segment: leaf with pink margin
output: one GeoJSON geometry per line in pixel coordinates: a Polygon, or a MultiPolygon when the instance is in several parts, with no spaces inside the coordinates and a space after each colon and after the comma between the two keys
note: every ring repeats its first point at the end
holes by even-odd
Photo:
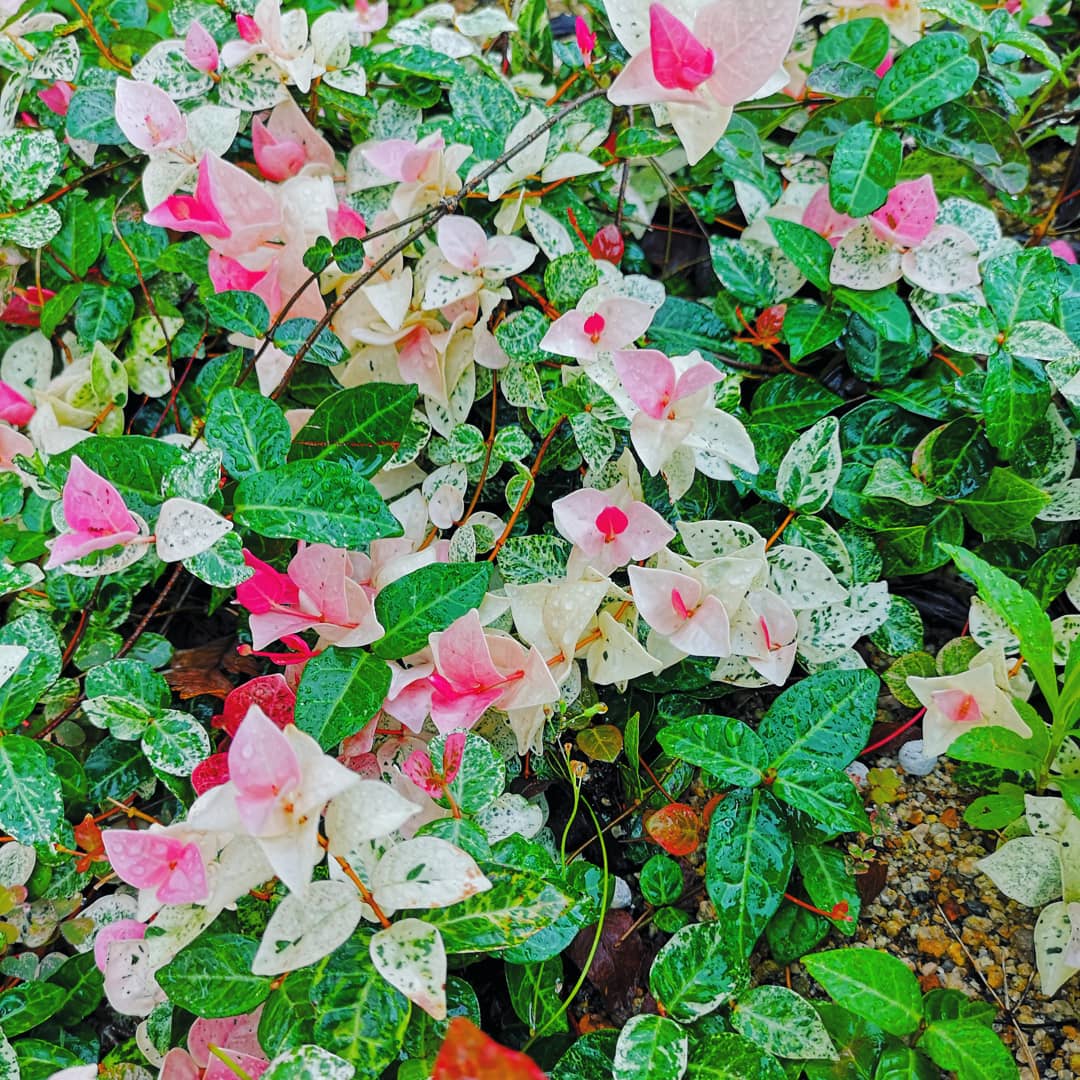
{"type": "Polygon", "coordinates": [[[302,775],[300,763],[296,753],[281,731],[258,706],[253,704],[249,707],[229,749],[229,766],[230,778],[237,788],[236,803],[237,810],[246,826],[256,833],[281,794],[295,789],[300,783],[302,775]]]}
{"type": "Polygon", "coordinates": [[[615,352],[614,359],[615,368],[624,389],[635,405],[653,419],[661,419],[674,396],[676,391],[676,372],[671,360],[659,350],[646,349],[615,352]]]}

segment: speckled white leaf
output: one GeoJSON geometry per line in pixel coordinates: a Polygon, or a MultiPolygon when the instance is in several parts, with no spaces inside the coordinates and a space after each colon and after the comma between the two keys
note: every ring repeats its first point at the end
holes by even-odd
{"type": "Polygon", "coordinates": [[[997,323],[989,309],[972,303],[954,303],[928,310],[918,310],[919,317],[937,340],[958,352],[966,354],[988,354],[996,347],[997,323]]]}
{"type": "Polygon", "coordinates": [[[325,957],[350,937],[361,918],[362,903],[354,885],[348,881],[313,881],[303,895],[290,894],[281,903],[270,918],[252,965],[252,972],[257,975],[273,975],[307,966],[325,957]]]}
{"type": "Polygon", "coordinates": [[[288,92],[282,81],[280,69],[267,56],[256,56],[223,73],[217,90],[220,104],[248,112],[271,108],[287,98],[288,92]]]}
{"type": "Polygon", "coordinates": [[[1004,345],[1012,354],[1048,361],[1062,360],[1080,355],[1080,347],[1063,331],[1050,323],[1039,321],[1027,321],[1016,323],[1011,329],[1004,345]]]}
{"type": "Polygon", "coordinates": [[[915,286],[936,294],[946,294],[973,287],[980,282],[978,263],[979,248],[975,241],[964,231],[954,226],[936,226],[921,245],[904,253],[902,262],[904,276],[915,286]]]}
{"type": "Polygon", "coordinates": [[[1051,628],[1054,639],[1054,661],[1059,667],[1066,664],[1072,643],[1080,636],[1080,615],[1066,614],[1052,621],[1051,628]]]}
{"type": "Polygon", "coordinates": [[[190,65],[184,54],[184,43],[177,40],[164,40],[153,45],[131,71],[131,78],[136,81],[152,83],[164,91],[176,102],[207,94],[214,85],[210,76],[190,65]]]}
{"type": "Polygon", "coordinates": [[[73,81],[77,75],[81,57],[77,41],[73,36],[54,38],[47,50],[38,56],[31,67],[29,73],[32,78],[48,81],[73,81]]]}
{"type": "Polygon", "coordinates": [[[161,507],[155,531],[157,556],[164,562],[175,562],[187,559],[206,551],[234,528],[232,523],[206,505],[183,498],[169,498],[161,507]]]}
{"type": "Polygon", "coordinates": [[[764,551],[764,538],[751,526],[735,521],[723,521],[708,520],[695,522],[679,521],[678,530],[690,557],[700,561],[735,554],[760,543],[762,555],[764,551]]]}
{"type": "Polygon", "coordinates": [[[1071,814],[1064,800],[1060,798],[1027,794],[1024,798],[1025,808],[1025,819],[1032,835],[1048,837],[1057,841],[1063,832],[1071,814]]]}
{"type": "Polygon", "coordinates": [[[372,780],[359,780],[330,802],[325,814],[325,826],[331,852],[348,858],[350,852],[360,844],[392,834],[420,811],[420,807],[383,782],[372,780]]]}
{"type": "Polygon", "coordinates": [[[0,219],[0,243],[7,243],[30,249],[42,248],[60,231],[62,220],[56,210],[50,205],[39,205],[12,217],[0,219]]]}
{"type": "Polygon", "coordinates": [[[839,436],[839,422],[836,417],[827,416],[806,431],[792,443],[781,462],[777,473],[776,490],[782,502],[790,509],[797,509],[807,513],[816,513],[827,505],[835,488],[843,464],[839,436]]]}
{"type": "Polygon", "coordinates": [[[1062,876],[1059,854],[1060,846],[1057,841],[1044,837],[1026,836],[1012,839],[978,862],[977,868],[987,875],[1006,896],[1029,907],[1038,908],[1060,897],[1062,893],[1062,876]]]}
{"type": "Polygon", "coordinates": [[[1066,951],[1071,935],[1071,926],[1065,903],[1058,902],[1047,905],[1041,912],[1034,928],[1034,944],[1042,994],[1051,998],[1080,968],[1069,965],[1066,961],[1066,951]]]}
{"type": "Polygon", "coordinates": [[[902,275],[902,256],[899,250],[878,236],[869,222],[864,222],[847,233],[836,248],[831,264],[830,279],[832,283],[860,290],[873,290],[882,288],[900,279],[902,275]]]}
{"type": "Polygon", "coordinates": [[[937,218],[937,224],[954,226],[966,232],[976,243],[984,256],[995,248],[1002,238],[1001,228],[996,214],[989,208],[967,200],[953,197],[944,200],[941,204],[937,218]]]}
{"type": "Polygon", "coordinates": [[[438,837],[424,836],[405,841],[392,847],[380,860],[372,877],[371,888],[376,900],[385,912],[402,908],[428,909],[445,907],[490,888],[490,883],[470,855],[438,837]]]}
{"type": "Polygon", "coordinates": [[[525,222],[534,240],[550,261],[562,255],[573,253],[574,247],[569,231],[552,215],[538,206],[529,205],[524,208],[525,222]]]}
{"type": "Polygon", "coordinates": [[[540,807],[530,802],[520,794],[506,792],[501,795],[491,804],[475,815],[475,821],[486,833],[489,843],[493,844],[514,834],[518,834],[526,838],[533,838],[543,826],[543,812],[540,807]]]}
{"type": "Polygon", "coordinates": [[[441,935],[437,928],[417,919],[407,918],[396,922],[390,927],[376,933],[369,944],[372,962],[383,978],[436,1020],[444,1020],[447,1014],[446,990],[447,958],[441,935]]]}
{"type": "Polygon", "coordinates": [[[772,587],[793,610],[841,602],[847,598],[848,593],[818,555],[807,549],[788,545],[778,545],[769,554],[772,587]]]}
{"type": "Polygon", "coordinates": [[[50,381],[54,358],[54,351],[51,343],[40,331],[36,330],[13,342],[6,350],[0,363],[0,379],[21,390],[28,386],[42,388],[50,381]]]}
{"type": "Polygon", "coordinates": [[[1039,520],[1055,522],[1070,521],[1080,519],[1080,478],[1071,478],[1049,489],[1052,501],[1036,515],[1039,520]]]}
{"type": "Polygon", "coordinates": [[[303,1045],[286,1051],[274,1058],[263,1075],[264,1080],[352,1080],[355,1074],[355,1067],[343,1059],[317,1046],[311,1045],[303,1045]]]}

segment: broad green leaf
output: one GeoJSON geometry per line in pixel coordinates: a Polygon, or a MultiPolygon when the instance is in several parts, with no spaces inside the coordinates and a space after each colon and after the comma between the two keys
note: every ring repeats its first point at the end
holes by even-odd
{"type": "Polygon", "coordinates": [[[767,218],[768,223],[782,250],[810,282],[824,293],[828,293],[831,289],[829,274],[834,249],[825,238],[806,226],[779,218],[767,218]]]}
{"type": "Polygon", "coordinates": [[[248,476],[237,485],[234,497],[236,523],[266,537],[281,539],[298,539],[355,550],[364,548],[374,539],[401,535],[401,526],[372,484],[341,463],[325,461],[299,461],[248,476]]]}
{"type": "MultiPolygon", "coordinates": [[[[754,421],[782,426],[796,431],[809,427],[822,419],[843,403],[843,399],[822,386],[818,381],[787,373],[783,373],[764,382],[754,393],[751,403],[751,414],[754,421]]],[[[788,320],[793,312],[789,311],[788,320]]]]}
{"type": "Polygon", "coordinates": [[[233,478],[238,479],[282,465],[289,453],[291,434],[288,423],[281,409],[271,400],[256,392],[227,388],[214,397],[206,418],[205,437],[209,446],[221,451],[224,467],[233,478]]]}
{"type": "Polygon", "coordinates": [[[130,290],[118,286],[84,283],[75,306],[75,328],[81,342],[89,346],[99,342],[114,342],[128,330],[134,314],[134,301],[130,290]]]}
{"type": "Polygon", "coordinates": [[[668,855],[660,853],[649,858],[640,871],[639,882],[642,893],[647,902],[656,906],[675,903],[682,894],[684,883],[683,874],[680,864],[668,855]]]}
{"type": "Polygon", "coordinates": [[[919,1040],[918,1047],[926,1052],[940,1068],[955,1072],[958,1080],[1017,1080],[1019,1071],[1012,1055],[992,1029],[974,1019],[939,1020],[930,1025],[919,1040]]]}
{"type": "Polygon", "coordinates": [[[16,729],[36,708],[42,695],[61,675],[62,653],[56,632],[48,618],[42,612],[28,612],[7,623],[0,631],[0,664],[6,677],[0,684],[0,730],[9,731],[16,729]]]}
{"type": "Polygon", "coordinates": [[[883,951],[861,948],[846,948],[818,953],[804,958],[803,963],[811,975],[838,1004],[865,1018],[891,1034],[901,1036],[910,1034],[917,1030],[922,1020],[922,996],[918,981],[909,967],[900,960],[883,951]]]}
{"type": "Polygon", "coordinates": [[[372,645],[372,653],[384,659],[396,659],[410,655],[427,646],[430,633],[443,631],[460,616],[479,606],[487,591],[491,573],[490,562],[474,564],[450,564],[438,563],[423,567],[392,582],[380,591],[375,602],[376,615],[386,634],[372,645]]]}
{"type": "Polygon", "coordinates": [[[378,383],[369,383],[331,394],[320,401],[312,415],[292,440],[290,456],[293,460],[306,459],[341,461],[369,478],[396,453],[409,423],[416,396],[415,387],[378,383]]]}
{"type": "Polygon", "coordinates": [[[1056,322],[1055,310],[1060,291],[1057,262],[1048,248],[1030,248],[1001,255],[989,260],[983,268],[983,286],[987,301],[997,320],[1000,328],[1007,333],[1018,323],[1027,321],[1056,322]]]}
{"type": "Polygon", "coordinates": [[[730,787],[752,787],[761,782],[762,773],[767,764],[767,756],[761,740],[753,730],[741,721],[729,717],[706,715],[700,715],[677,720],[666,725],[658,734],[657,738],[664,750],[674,758],[680,758],[704,769],[730,787]]]}
{"type": "Polygon", "coordinates": [[[889,50],[890,42],[889,26],[879,18],[858,18],[834,27],[819,40],[814,50],[813,59],[815,66],[841,60],[846,60],[870,69],[876,69],[884,59],[889,50]]]}
{"type": "MultiPolygon", "coordinates": [[[[467,814],[474,814],[488,807],[503,791],[506,781],[506,770],[502,759],[487,740],[473,732],[468,732],[457,773],[449,785],[449,791],[460,810],[467,814]]],[[[429,753],[433,761],[440,762],[443,756],[446,740],[446,735],[439,735],[429,743],[429,753]]]]}
{"type": "Polygon", "coordinates": [[[52,839],[63,817],[64,810],[60,780],[42,746],[27,736],[8,735],[0,740],[0,828],[22,844],[47,843],[52,839]]]}
{"type": "Polygon", "coordinates": [[[763,985],[751,989],[736,1002],[732,1010],[732,1023],[736,1030],[770,1053],[782,1058],[809,1059],[836,1059],[836,1050],[820,1018],[812,1005],[793,991],[782,986],[763,985]]]}
{"type": "Polygon", "coordinates": [[[390,686],[390,670],[387,664],[365,651],[330,646],[305,665],[297,692],[296,722],[299,729],[314,737],[325,751],[332,752],[340,742],[361,730],[379,710],[390,686]]]}
{"type": "Polygon", "coordinates": [[[713,1011],[740,994],[746,987],[749,977],[745,956],[721,922],[690,924],[679,931],[663,946],[653,962],[649,976],[649,989],[668,1016],[688,1023],[713,1011]]]}
{"type": "Polygon", "coordinates": [[[45,129],[23,129],[7,131],[0,136],[0,202],[5,209],[20,210],[46,193],[52,179],[59,170],[63,157],[63,151],[53,131],[45,129]]]}
{"type": "Polygon", "coordinates": [[[689,1046],[688,1034],[675,1020],[660,1016],[644,1014],[631,1017],[619,1033],[614,1060],[614,1080],[680,1080],[687,1066],[689,1046]]]}
{"type": "Polygon", "coordinates": [[[14,1037],[34,1028],[54,1015],[63,1005],[67,996],[63,988],[48,982],[27,982],[0,993],[0,1028],[7,1037],[14,1037]]]}
{"type": "Polygon", "coordinates": [[[206,933],[183,949],[165,966],[156,973],[157,980],[173,1004],[198,1016],[212,1018],[235,1016],[249,1012],[265,1000],[270,992],[271,978],[252,974],[251,967],[259,945],[255,939],[235,934],[218,934],[206,933]]]}
{"type": "Polygon", "coordinates": [[[977,422],[972,417],[963,417],[933,430],[915,449],[912,460],[912,471],[932,495],[955,501],[972,494],[989,479],[994,456],[990,445],[977,422]]]}
{"type": "Polygon", "coordinates": [[[888,288],[870,291],[858,291],[842,287],[833,289],[835,297],[861,317],[879,334],[887,341],[906,344],[912,342],[914,329],[909,308],[893,289],[888,288]]]}
{"type": "Polygon", "coordinates": [[[776,798],[807,814],[830,832],[872,832],[872,827],[863,807],[861,797],[848,776],[839,770],[822,769],[818,764],[796,763],[784,766],[770,788],[776,798]]]}
{"type": "Polygon", "coordinates": [[[875,104],[881,114],[891,120],[900,120],[918,117],[937,107],[961,97],[971,89],[979,75],[979,63],[970,54],[968,42],[958,33],[939,32],[925,36],[901,52],[893,66],[885,75],[878,90],[875,104]]]}
{"type": "Polygon", "coordinates": [[[1007,460],[1017,454],[1025,437],[1044,417],[1050,402],[1051,386],[1044,367],[1036,360],[1013,355],[998,348],[987,359],[987,372],[982,391],[982,408],[985,416],[987,439],[1007,460]]]}
{"type": "Polygon", "coordinates": [[[1017,475],[1013,470],[994,467],[986,483],[970,495],[957,501],[971,526],[988,539],[1013,533],[1029,525],[1040,511],[1051,502],[1051,496],[1040,488],[1017,475]]]}
{"type": "Polygon", "coordinates": [[[945,549],[960,571],[972,579],[978,588],[980,597],[1000,616],[1019,639],[1025,660],[1035,676],[1041,690],[1053,708],[1058,698],[1057,680],[1053,659],[1054,643],[1050,620],[1033,595],[1023,588],[1011,577],[972,553],[958,547],[944,545],[945,549]]]}
{"type": "Polygon", "coordinates": [[[309,341],[318,324],[314,318],[291,318],[281,324],[273,334],[274,345],[291,357],[296,356],[300,349],[307,346],[302,358],[304,362],[329,366],[336,366],[348,359],[348,353],[341,341],[328,327],[324,327],[309,341]]]}
{"type": "Polygon", "coordinates": [[[742,1035],[734,1033],[711,1034],[692,1044],[685,1080],[747,1080],[752,1077],[756,1080],[783,1080],[786,1074],[778,1061],[758,1045],[742,1035]]]}
{"type": "Polygon", "coordinates": [[[618,1033],[614,1028],[589,1032],[580,1036],[554,1066],[550,1073],[550,1080],[612,1080],[615,1049],[618,1033]]]}
{"type": "Polygon", "coordinates": [[[988,308],[969,303],[954,303],[931,309],[922,316],[927,327],[937,340],[957,352],[968,354],[988,355],[995,350],[998,331],[996,320],[988,308]]]}
{"type": "Polygon", "coordinates": [[[857,932],[861,900],[854,876],[848,868],[844,854],[837,848],[815,843],[796,844],[795,852],[796,862],[802,878],[802,884],[813,904],[821,910],[831,912],[837,904],[847,903],[848,920],[832,919],[831,924],[849,937],[857,932]]]}
{"type": "Polygon", "coordinates": [[[411,1008],[408,998],[389,984],[377,971],[370,955],[370,934],[360,930],[318,965],[311,986],[311,1000],[315,1008],[315,1038],[323,1048],[344,1058],[358,1069],[362,1077],[379,1077],[401,1050],[411,1008]]]}
{"type": "Polygon", "coordinates": [[[792,844],[780,812],[773,799],[760,788],[748,792],[744,790],[729,794],[713,812],[708,839],[706,869],[706,886],[729,948],[745,957],[749,955],[768,922],[781,902],[794,862],[792,844]]]}
{"type": "Polygon", "coordinates": [[[829,177],[830,202],[836,211],[858,218],[871,213],[883,205],[895,184],[903,153],[903,148],[899,135],[887,128],[875,126],[871,121],[863,121],[845,131],[835,146],[829,177]]]}
{"type": "Polygon", "coordinates": [[[142,736],[142,747],[151,765],[170,775],[187,777],[200,762],[210,755],[212,749],[206,730],[192,715],[175,710],[167,710],[150,722],[142,736]]]}
{"type": "Polygon", "coordinates": [[[872,671],[821,671],[790,687],[777,697],[761,722],[758,732],[771,759],[770,766],[778,771],[788,765],[803,764],[833,769],[844,769],[865,746],[876,715],[879,680],[872,671]]]}
{"type": "Polygon", "coordinates": [[[713,269],[719,279],[731,295],[741,302],[759,307],[766,307],[775,300],[776,279],[764,248],[725,237],[711,236],[710,249],[713,269]]]}
{"type": "MultiPolygon", "coordinates": [[[[789,344],[791,361],[795,363],[833,344],[843,332],[848,321],[843,312],[833,310],[811,301],[804,301],[789,304],[781,331],[782,340],[789,344]]],[[[801,384],[808,384],[820,390],[824,390],[816,380],[800,379],[801,384]]]]}
{"type": "Polygon", "coordinates": [[[561,1010],[562,1002],[560,997],[563,987],[563,961],[561,955],[546,960],[527,964],[506,963],[505,974],[512,1005],[517,1016],[528,1028],[531,1036],[541,1032],[547,1035],[570,1030],[565,1012],[561,1010]]]}
{"type": "Polygon", "coordinates": [[[229,331],[256,339],[264,338],[270,323],[270,316],[265,302],[253,292],[237,290],[229,290],[207,296],[203,302],[211,321],[229,331]]]}

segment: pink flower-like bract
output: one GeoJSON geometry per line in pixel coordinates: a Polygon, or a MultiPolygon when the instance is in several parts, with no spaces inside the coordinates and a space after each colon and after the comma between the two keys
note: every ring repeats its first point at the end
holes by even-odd
{"type": "Polygon", "coordinates": [[[108,859],[120,879],[140,889],[154,889],[157,900],[167,904],[198,903],[209,895],[205,865],[198,847],[162,833],[145,830],[114,829],[102,831],[102,839],[108,859]]]}

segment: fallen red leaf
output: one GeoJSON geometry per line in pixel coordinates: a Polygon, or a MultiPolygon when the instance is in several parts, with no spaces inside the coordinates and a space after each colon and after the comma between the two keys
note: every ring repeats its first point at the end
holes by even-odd
{"type": "Polygon", "coordinates": [[[446,1036],[435,1063],[432,1080],[546,1080],[544,1072],[526,1055],[503,1047],[481,1031],[468,1018],[458,1017],[451,1021],[446,1036]]]}

